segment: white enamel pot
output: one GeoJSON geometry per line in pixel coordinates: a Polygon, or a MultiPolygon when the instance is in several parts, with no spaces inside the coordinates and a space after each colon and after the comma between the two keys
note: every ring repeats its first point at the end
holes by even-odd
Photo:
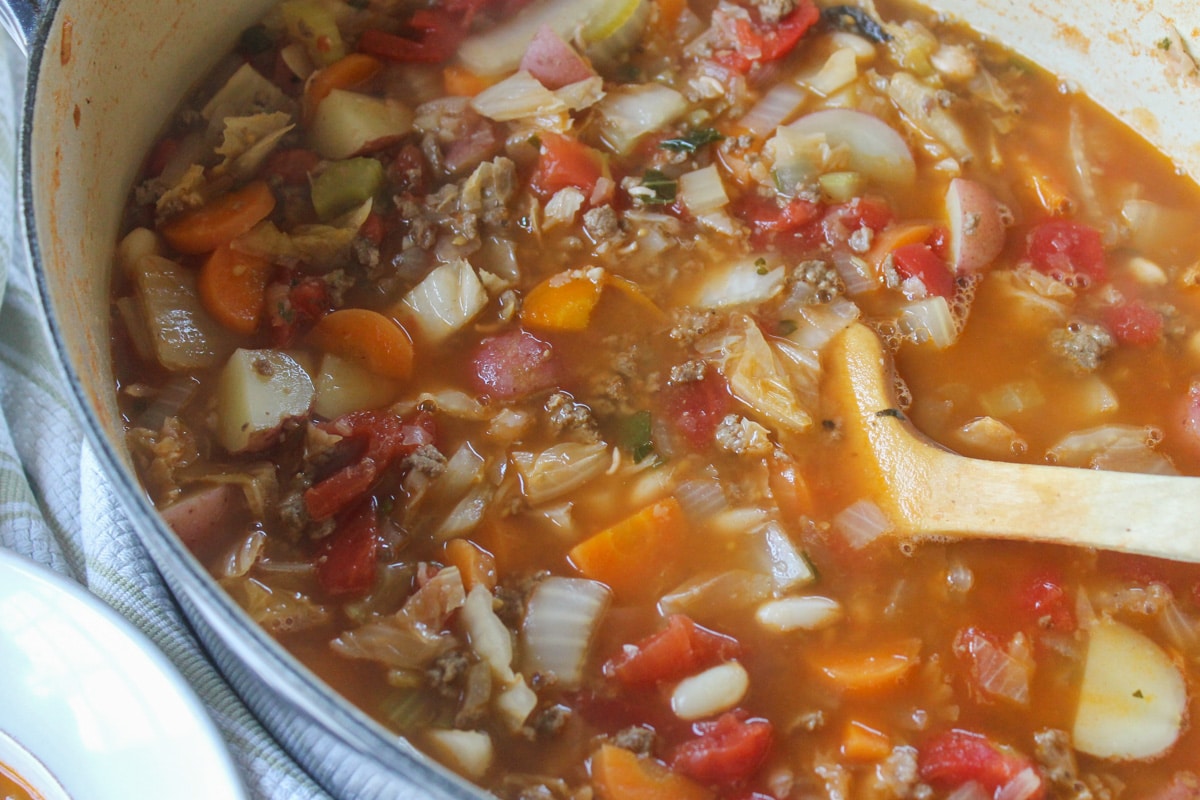
{"type": "MultiPolygon", "coordinates": [[[[128,513],[179,602],[221,670],[266,726],[315,778],[337,796],[349,798],[464,798],[481,796],[329,692],[237,608],[161,522],[135,480],[123,444],[109,361],[109,279],[114,243],[124,202],[144,154],[185,91],[229,49],[240,31],[258,18],[274,0],[47,0],[8,0],[0,8],[0,22],[26,46],[31,59],[21,147],[22,205],[42,298],[81,419],[128,513]]],[[[1142,0],[1097,4],[1068,0],[934,0],[933,7],[962,19],[1085,90],[1159,146],[1188,173],[1200,176],[1200,79],[1190,73],[1180,41],[1200,43],[1200,7],[1192,0],[1142,0]]]]}

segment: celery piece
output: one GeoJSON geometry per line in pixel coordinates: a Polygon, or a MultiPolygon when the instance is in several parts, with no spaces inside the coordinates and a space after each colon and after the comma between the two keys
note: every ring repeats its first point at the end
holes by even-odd
{"type": "Polygon", "coordinates": [[[331,7],[320,0],[287,0],[281,4],[280,9],[289,35],[293,40],[303,44],[312,61],[319,66],[327,66],[337,61],[346,55],[347,51],[331,7]]]}
{"type": "Polygon", "coordinates": [[[830,201],[836,203],[848,202],[863,193],[866,182],[865,178],[861,173],[848,171],[826,173],[818,177],[818,182],[823,195],[830,201]]]}
{"type": "Polygon", "coordinates": [[[375,195],[384,185],[384,172],[382,164],[374,158],[358,157],[332,163],[312,181],[311,198],[319,219],[324,222],[329,222],[341,214],[361,204],[375,195]]]}

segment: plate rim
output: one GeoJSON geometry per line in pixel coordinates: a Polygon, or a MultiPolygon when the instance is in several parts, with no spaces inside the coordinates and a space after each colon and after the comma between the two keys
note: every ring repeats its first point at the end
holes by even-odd
{"type": "MultiPolygon", "coordinates": [[[[81,630],[84,625],[103,626],[103,653],[106,658],[138,659],[162,681],[162,685],[186,711],[199,739],[191,741],[189,753],[208,751],[209,759],[188,758],[187,763],[195,763],[208,779],[205,787],[220,786],[222,800],[249,800],[248,789],[226,741],[206,705],[178,668],[146,633],[83,585],[12,549],[0,547],[0,599],[25,591],[34,591],[53,604],[58,616],[69,616],[73,630],[81,630]]],[[[4,732],[48,768],[51,775],[72,797],[95,793],[95,785],[81,786],[70,780],[71,768],[63,770],[63,754],[42,752],[25,740],[9,719],[4,722],[4,732]]],[[[130,796],[129,778],[113,770],[114,790],[130,796]]],[[[95,759],[94,755],[75,751],[70,759],[95,759]]],[[[56,723],[78,727],[79,720],[56,723]]],[[[17,675],[6,675],[5,681],[19,679],[17,675]]]]}

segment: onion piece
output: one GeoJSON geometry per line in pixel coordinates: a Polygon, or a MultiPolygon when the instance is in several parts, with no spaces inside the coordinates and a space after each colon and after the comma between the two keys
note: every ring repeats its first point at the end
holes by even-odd
{"type": "Polygon", "coordinates": [[[766,257],[752,254],[746,257],[706,270],[704,277],[696,290],[693,304],[705,308],[726,308],[739,305],[760,305],[779,295],[785,289],[786,269],[777,256],[766,257]]]}
{"type": "Polygon", "coordinates": [[[861,549],[892,530],[894,526],[878,505],[868,499],[862,499],[845,508],[835,516],[832,522],[834,528],[854,549],[861,549]]]}
{"type": "Polygon", "coordinates": [[[604,584],[586,579],[554,576],[541,581],[530,594],[521,634],[524,668],[530,673],[552,673],[555,677],[557,686],[568,689],[577,688],[582,680],[592,638],[611,599],[611,592],[604,584]]]}
{"type": "Polygon", "coordinates": [[[659,611],[666,616],[679,613],[685,614],[698,621],[713,618],[718,614],[734,609],[749,608],[770,598],[774,585],[772,579],[765,574],[739,569],[714,574],[708,573],[694,576],[662,597],[658,604],[659,611]]]}
{"type": "Polygon", "coordinates": [[[686,98],[675,89],[656,83],[623,86],[610,92],[593,109],[600,117],[599,125],[600,135],[609,148],[619,154],[627,153],[642,136],[664,128],[683,115],[689,107],[686,98]]]}
{"type": "Polygon", "coordinates": [[[483,778],[494,760],[494,746],[488,733],[481,731],[431,728],[423,732],[423,736],[439,760],[467,778],[477,781],[483,778]]]}
{"type": "Polygon", "coordinates": [[[823,97],[828,97],[855,81],[858,77],[857,56],[854,50],[847,48],[839,48],[832,53],[816,73],[802,82],[815,92],[823,97]]]}
{"type": "Polygon", "coordinates": [[[957,635],[954,644],[954,652],[970,665],[971,674],[978,689],[990,698],[1005,700],[1021,707],[1028,707],[1030,700],[1030,687],[1034,664],[1028,641],[1022,633],[1014,636],[1007,649],[974,628],[968,628],[957,635]]]}
{"type": "Polygon", "coordinates": [[[957,120],[941,106],[936,89],[907,72],[897,72],[889,80],[887,90],[889,96],[904,115],[906,120],[918,130],[943,145],[960,161],[966,162],[974,159],[974,153],[967,141],[965,131],[957,120]]]}
{"type": "Polygon", "coordinates": [[[203,309],[196,286],[196,271],[185,269],[171,260],[150,253],[139,258],[133,277],[143,318],[147,323],[158,362],[168,370],[190,370],[216,366],[233,348],[233,338],[203,309]]]}
{"type": "Polygon", "coordinates": [[[465,326],[486,307],[489,297],[475,269],[463,258],[436,268],[405,296],[399,310],[426,341],[436,343],[444,340],[465,326]]]}
{"type": "Polygon", "coordinates": [[[773,85],[739,121],[739,125],[755,136],[765,136],[790,119],[806,101],[806,93],[793,83],[785,81],[773,85]]]}
{"type": "Polygon", "coordinates": [[[1115,424],[1099,426],[1075,432],[1064,437],[1047,451],[1047,456],[1056,463],[1069,466],[1158,474],[1178,474],[1169,459],[1152,448],[1162,436],[1155,428],[1142,426],[1115,424]]]}
{"type": "Polygon", "coordinates": [[[568,111],[568,106],[559,96],[547,88],[527,71],[521,70],[477,94],[470,102],[470,106],[481,115],[497,121],[509,121],[547,116],[568,111]]]}
{"type": "Polygon", "coordinates": [[[1028,800],[1036,796],[1041,796],[1043,789],[1042,779],[1038,772],[1032,767],[1026,767],[996,792],[994,800],[1028,800]]]}
{"type": "Polygon", "coordinates": [[[772,521],[763,527],[763,537],[769,560],[769,571],[773,579],[775,590],[780,593],[790,591],[813,582],[816,578],[816,573],[808,559],[796,546],[778,521],[772,521]]]}
{"type": "Polygon", "coordinates": [[[492,593],[481,584],[477,584],[469,592],[460,613],[460,618],[467,633],[468,640],[475,653],[491,668],[493,676],[506,686],[516,679],[512,669],[513,645],[510,632],[494,611],[492,593]]]}
{"type": "Polygon", "coordinates": [[[724,208],[730,202],[716,164],[710,164],[709,166],[683,174],[678,178],[678,199],[689,212],[698,217],[702,217],[724,208]]]}
{"type": "Polygon", "coordinates": [[[913,157],[903,137],[884,121],[868,113],[850,109],[829,109],[806,115],[785,127],[791,136],[823,136],[830,147],[846,146],[849,150],[849,168],[884,184],[907,186],[915,181],[916,169],[913,157]]]}
{"type": "Polygon", "coordinates": [[[930,342],[936,349],[945,349],[956,341],[958,333],[957,324],[949,304],[944,297],[935,296],[913,302],[905,306],[898,319],[899,328],[916,343],[930,342]]]}
{"type": "Polygon", "coordinates": [[[524,494],[532,505],[537,505],[554,499],[576,489],[605,472],[611,463],[611,457],[606,443],[585,443],[563,442],[535,455],[527,452],[513,452],[512,458],[522,479],[524,494]]]}

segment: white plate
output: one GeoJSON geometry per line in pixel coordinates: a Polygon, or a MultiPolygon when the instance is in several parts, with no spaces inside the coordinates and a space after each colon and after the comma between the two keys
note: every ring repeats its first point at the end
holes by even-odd
{"type": "Polygon", "coordinates": [[[122,616],[76,584],[5,549],[0,551],[0,728],[44,765],[71,797],[95,800],[124,800],[170,796],[182,800],[244,800],[246,795],[226,746],[204,706],[166,657],[122,616]]]}

